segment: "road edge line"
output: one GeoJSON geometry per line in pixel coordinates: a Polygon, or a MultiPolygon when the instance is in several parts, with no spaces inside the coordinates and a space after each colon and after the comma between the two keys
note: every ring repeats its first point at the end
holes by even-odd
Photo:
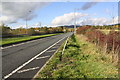
{"type": "Polygon", "coordinates": [[[56,51],[50,58],[42,67],[43,68],[39,68],[41,69],[35,74],[35,76],[31,79],[34,80],[38,75],[44,68],[50,61],[53,57],[58,51],[58,48],[56,51]]]}
{"type": "Polygon", "coordinates": [[[42,54],[55,45],[67,37],[65,35],[65,37],[59,40],[55,43],[50,46],[38,54],[26,62],[17,68],[7,75],[6,76],[5,75],[3,79],[6,79],[11,76],[19,70],[31,62],[35,59],[42,54]]]}

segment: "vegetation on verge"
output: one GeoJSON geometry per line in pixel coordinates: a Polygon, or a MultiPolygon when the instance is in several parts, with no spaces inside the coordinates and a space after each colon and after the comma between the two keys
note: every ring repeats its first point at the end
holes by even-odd
{"type": "Polygon", "coordinates": [[[102,54],[102,53],[98,51],[97,47],[94,44],[87,41],[86,42],[86,37],[82,35],[77,35],[75,38],[74,34],[68,41],[68,43],[65,49],[65,51],[61,59],[61,56],[63,45],[60,47],[58,51],[44,68],[39,74],[36,79],[37,80],[39,80],[41,78],[57,78],[61,79],[66,78],[81,78],[85,79],[90,78],[117,78],[118,76],[117,72],[117,68],[111,63],[109,55],[102,54]]]}
{"type": "Polygon", "coordinates": [[[108,33],[110,34],[105,34],[99,30],[94,28],[90,26],[82,26],[84,27],[79,27],[77,30],[77,34],[82,34],[86,36],[87,37],[87,41],[88,41],[94,44],[99,47],[99,49],[98,47],[99,51],[107,55],[107,54],[111,54],[112,56],[112,61],[113,63],[117,63],[118,61],[118,55],[120,51],[120,36],[119,38],[120,32],[118,31],[112,30],[108,33]]]}

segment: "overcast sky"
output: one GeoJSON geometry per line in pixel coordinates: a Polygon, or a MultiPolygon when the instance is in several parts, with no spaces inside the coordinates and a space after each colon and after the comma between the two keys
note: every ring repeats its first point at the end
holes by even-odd
{"type": "Polygon", "coordinates": [[[27,23],[29,27],[44,26],[53,26],[65,25],[69,25],[74,24],[74,21],[76,16],[76,20],[77,24],[83,25],[87,24],[98,25],[113,24],[112,17],[114,17],[114,23],[118,23],[118,2],[100,2],[102,0],[98,0],[99,2],[2,2],[2,4],[0,4],[0,6],[2,9],[1,11],[0,9],[0,13],[2,13],[2,15],[0,17],[0,24],[3,23],[4,23],[12,28],[13,28],[25,27],[25,23],[27,18],[27,23]],[[74,16],[74,11],[76,7],[75,16],[75,17],[74,16]]]}

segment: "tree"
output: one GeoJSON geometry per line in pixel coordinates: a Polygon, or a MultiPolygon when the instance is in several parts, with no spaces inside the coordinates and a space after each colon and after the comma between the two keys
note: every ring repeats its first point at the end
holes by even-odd
{"type": "Polygon", "coordinates": [[[11,28],[6,26],[4,24],[0,26],[2,33],[2,35],[9,35],[11,32],[11,28]]]}
{"type": "Polygon", "coordinates": [[[34,28],[31,28],[29,30],[28,28],[27,34],[29,35],[33,35],[37,33],[35,31],[34,28]]]}

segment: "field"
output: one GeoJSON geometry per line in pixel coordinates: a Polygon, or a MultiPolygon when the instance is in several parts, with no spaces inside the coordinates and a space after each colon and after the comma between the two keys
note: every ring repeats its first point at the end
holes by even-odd
{"type": "Polygon", "coordinates": [[[2,39],[2,42],[1,40],[0,45],[2,45],[14,43],[24,41],[35,39],[40,38],[51,36],[58,35],[59,33],[55,34],[49,34],[36,36],[26,36],[22,37],[10,38],[2,39]]]}
{"type": "Polygon", "coordinates": [[[100,48],[98,48],[102,53],[106,54],[104,55],[111,54],[112,56],[112,62],[117,64],[118,60],[118,56],[120,49],[120,38],[119,34],[120,36],[120,31],[116,31],[112,29],[108,30],[106,30],[110,32],[106,34],[105,32],[107,31],[101,31],[104,29],[99,30],[89,26],[84,26],[86,27],[81,27],[77,29],[77,34],[82,34],[87,37],[87,41],[88,41],[94,44],[100,48]]]}
{"type": "MultiPolygon", "coordinates": [[[[113,30],[103,29],[98,29],[101,31],[106,34],[106,35],[110,33],[110,31],[111,31],[113,30]]],[[[115,30],[113,31],[120,32],[120,30],[115,30]]]]}
{"type": "Polygon", "coordinates": [[[112,55],[108,54],[107,55],[99,51],[98,47],[92,43],[87,41],[87,37],[79,34],[79,35],[74,36],[74,35],[70,38],[69,39],[63,55],[61,54],[62,52],[63,47],[64,43],[58,50],[58,51],[44,68],[39,74],[36,79],[37,80],[39,80],[41,78],[57,78],[61,79],[68,78],[85,78],[83,79],[87,80],[87,78],[116,78],[118,77],[118,73],[117,71],[118,69],[114,66],[116,65],[111,62],[112,60],[111,56],[112,55]]]}

